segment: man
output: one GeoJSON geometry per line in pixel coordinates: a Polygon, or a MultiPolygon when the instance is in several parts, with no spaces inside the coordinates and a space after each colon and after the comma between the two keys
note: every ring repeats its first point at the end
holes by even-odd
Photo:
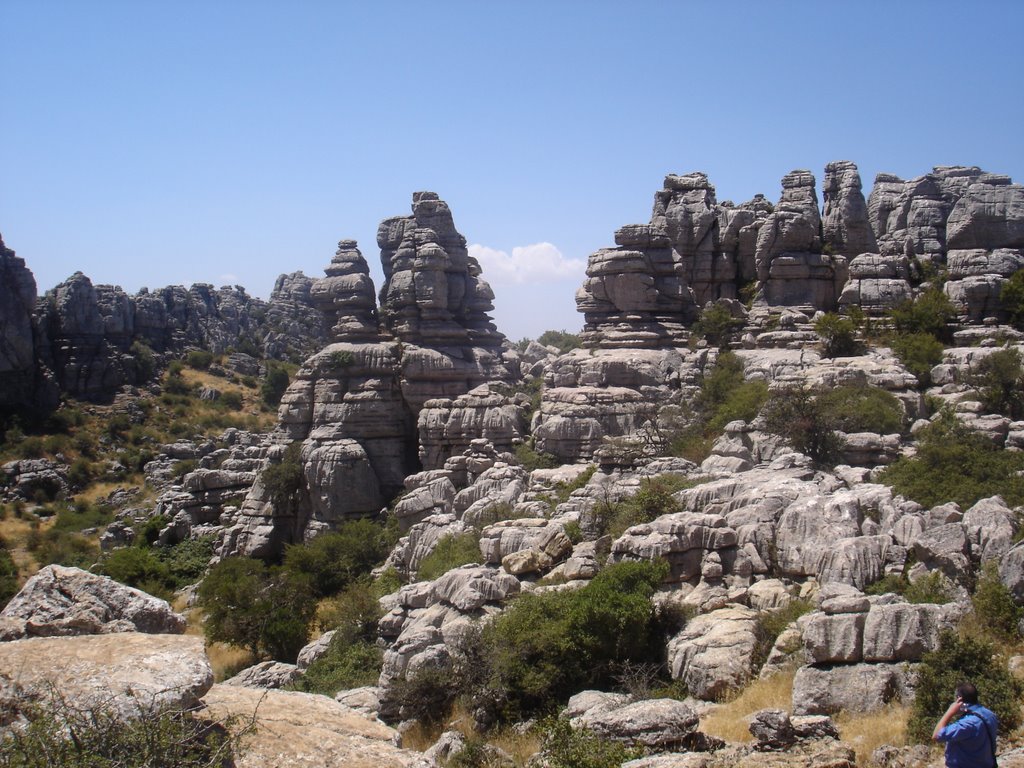
{"type": "Polygon", "coordinates": [[[979,704],[977,689],[973,684],[966,682],[957,686],[954,701],[938,722],[933,733],[933,740],[945,743],[945,765],[950,768],[990,768],[995,765],[995,740],[999,723],[994,713],[979,704]],[[950,723],[956,715],[961,715],[955,722],[950,723]]]}

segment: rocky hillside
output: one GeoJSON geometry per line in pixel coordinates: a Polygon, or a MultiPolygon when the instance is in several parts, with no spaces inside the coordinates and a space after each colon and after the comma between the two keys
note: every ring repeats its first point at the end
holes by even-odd
{"type": "MultiPolygon", "coordinates": [[[[322,316],[327,338],[293,375],[270,433],[234,429],[212,440],[183,434],[144,466],[152,501],[108,501],[118,519],[105,527],[98,569],[139,585],[146,576],[123,567],[125,547],[168,564],[200,540],[212,548],[213,564],[196,594],[210,638],[247,646],[257,662],[231,682],[245,688],[313,690],[431,744],[423,764],[526,764],[495,736],[515,727],[547,766],[578,765],[568,754],[589,754],[597,765],[941,765],[941,757],[911,743],[945,710],[949,675],[974,677],[1007,726],[1000,763],[1015,764],[1021,689],[1010,673],[1024,662],[1020,627],[1024,585],[1024,188],[976,168],[941,168],[909,182],[880,174],[866,200],[855,165],[841,161],[826,166],[821,210],[812,172],[786,174],[779,201],[720,202],[704,173],[667,176],[648,223],[621,227],[612,246],[593,253],[576,300],[584,321],[579,349],[512,348],[488,318],[493,296],[444,202],[431,192],[414,194],[411,214],[382,221],[377,236],[385,279],[378,298],[357,243],[342,239],[324,277],[300,291],[322,316]],[[453,710],[458,727],[438,737],[453,710]]],[[[94,597],[40,610],[31,585],[0,614],[12,649],[45,635],[137,630],[116,617],[95,618],[94,597]]],[[[32,345],[12,343],[2,349],[12,393],[33,387],[32,345]]],[[[45,313],[19,314],[12,298],[11,326],[47,339],[45,313]]],[[[7,465],[7,499],[23,496],[31,466],[7,465]]],[[[217,325],[206,343],[222,352],[242,325],[217,325]]],[[[226,692],[206,701],[211,710],[236,700],[226,692]]],[[[25,269],[8,250],[4,269],[25,269]]]]}

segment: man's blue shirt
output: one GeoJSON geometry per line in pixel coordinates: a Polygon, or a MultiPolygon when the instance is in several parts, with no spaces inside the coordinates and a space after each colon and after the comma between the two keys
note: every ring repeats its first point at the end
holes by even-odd
{"type": "Polygon", "coordinates": [[[945,742],[945,763],[951,768],[990,768],[993,764],[992,756],[994,752],[990,738],[996,735],[999,723],[994,713],[979,704],[967,705],[967,712],[956,721],[945,726],[938,734],[937,741],[945,742]]]}

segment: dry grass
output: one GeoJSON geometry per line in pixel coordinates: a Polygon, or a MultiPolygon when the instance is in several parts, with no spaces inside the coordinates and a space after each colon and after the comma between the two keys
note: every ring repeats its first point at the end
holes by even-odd
{"type": "Polygon", "coordinates": [[[785,671],[763,680],[759,679],[754,681],[744,689],[733,699],[716,707],[708,713],[701,723],[701,731],[733,743],[742,743],[752,741],[752,737],[748,730],[749,716],[762,709],[771,708],[790,710],[791,706],[793,680],[796,670],[785,671]]]}
{"type": "Polygon", "coordinates": [[[28,538],[34,522],[42,528],[46,527],[46,523],[40,524],[34,517],[29,515],[19,518],[14,516],[13,512],[8,509],[7,516],[0,520],[0,538],[5,544],[18,570],[19,580],[19,587],[40,568],[39,564],[27,547],[28,538]]]}
{"type": "MultiPolygon", "coordinates": [[[[217,642],[207,642],[205,650],[213,671],[216,682],[220,682],[233,676],[243,669],[259,661],[249,651],[243,648],[229,644],[217,642]]],[[[185,634],[199,636],[204,636],[202,625],[203,613],[198,609],[192,609],[184,612],[187,623],[185,634]]],[[[181,610],[181,602],[184,598],[180,595],[174,606],[176,610],[181,610]]]]}
{"type": "Polygon", "coordinates": [[[858,766],[868,766],[873,752],[882,745],[902,746],[906,744],[906,727],[912,709],[905,705],[892,704],[879,711],[861,714],[851,713],[841,713],[835,718],[842,742],[846,743],[856,751],[858,766]]]}

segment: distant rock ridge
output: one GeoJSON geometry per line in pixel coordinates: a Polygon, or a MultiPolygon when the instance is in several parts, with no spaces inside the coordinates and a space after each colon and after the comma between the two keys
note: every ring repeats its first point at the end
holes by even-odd
{"type": "Polygon", "coordinates": [[[616,247],[599,249],[589,257],[586,279],[576,295],[577,310],[584,315],[583,345],[603,348],[672,347],[687,342],[690,328],[707,302],[741,297],[756,298],[755,306],[800,308],[810,314],[856,305],[877,316],[912,296],[928,265],[948,268],[949,281],[943,287],[965,322],[997,322],[1006,318],[998,299],[1002,283],[1024,265],[1024,189],[1006,176],[988,173],[976,167],[937,167],[930,173],[907,182],[890,174],[879,174],[866,201],[856,164],[839,160],[825,166],[823,189],[824,207],[820,211],[813,173],[799,169],[783,176],[781,197],[774,207],[761,196],[739,206],[716,200],[714,187],[703,172],[666,176],[663,189],[656,192],[652,218],[647,225],[626,225],[615,232],[616,247]]]}

